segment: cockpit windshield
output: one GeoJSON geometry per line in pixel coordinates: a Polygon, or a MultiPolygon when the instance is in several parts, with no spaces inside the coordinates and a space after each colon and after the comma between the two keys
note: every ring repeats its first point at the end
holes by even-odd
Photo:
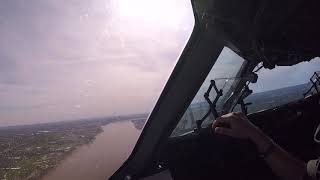
{"type": "Polygon", "coordinates": [[[211,102],[214,102],[216,98],[215,108],[218,112],[222,111],[223,105],[230,96],[238,82],[241,80],[240,75],[244,66],[246,63],[246,61],[231,50],[225,46],[214,65],[205,80],[186,111],[173,132],[171,136],[178,136],[191,131],[197,126],[196,121],[201,119],[205,117],[202,125],[205,126],[211,123],[214,118],[212,113],[208,113],[210,107],[208,101],[205,97],[206,92],[211,102]],[[209,93],[210,84],[214,84],[211,89],[209,93]],[[208,112],[207,118],[205,116],[208,112]]]}
{"type": "Polygon", "coordinates": [[[234,111],[241,111],[247,114],[278,107],[282,105],[302,99],[304,95],[312,85],[309,80],[313,73],[319,69],[319,62],[317,58],[309,62],[300,63],[291,67],[278,67],[272,70],[262,68],[261,64],[257,65],[256,70],[252,70],[258,74],[254,75],[259,79],[257,83],[251,83],[252,77],[245,75],[245,67],[248,65],[246,61],[231,50],[225,47],[222,51],[208,75],[171,135],[172,137],[184,135],[194,131],[194,129],[204,128],[210,125],[215,118],[226,112],[234,111]],[[229,100],[234,94],[236,98],[231,103],[231,107],[225,106],[230,104],[229,100]],[[240,92],[235,89],[244,86],[240,92]],[[246,84],[241,83],[246,82],[246,84]]]}

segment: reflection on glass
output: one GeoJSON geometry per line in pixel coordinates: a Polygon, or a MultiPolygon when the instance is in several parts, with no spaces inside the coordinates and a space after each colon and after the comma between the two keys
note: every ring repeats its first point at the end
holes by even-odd
{"type": "Polygon", "coordinates": [[[315,58],[309,62],[303,62],[293,66],[287,67],[278,67],[274,69],[270,70],[266,69],[261,69],[258,73],[258,79],[257,83],[249,85],[249,88],[253,90],[253,94],[249,96],[245,99],[245,102],[249,102],[253,104],[248,107],[248,112],[252,113],[268,109],[277,107],[291,102],[297,101],[304,98],[304,94],[311,86],[309,79],[316,70],[317,72],[320,68],[319,58],[315,58]]]}
{"type": "MultiPolygon", "coordinates": [[[[214,80],[216,85],[218,89],[223,91],[223,95],[218,100],[216,108],[218,112],[222,110],[223,103],[229,98],[233,90],[233,88],[241,78],[237,76],[241,71],[241,69],[246,61],[239,56],[231,50],[225,47],[222,51],[213,67],[204,81],[193,100],[176,127],[171,136],[178,136],[191,131],[196,127],[196,121],[201,119],[209,110],[209,105],[205,99],[204,96],[210,85],[210,81],[214,80]]],[[[203,126],[205,126],[213,121],[213,115],[211,114],[203,121],[203,126]]],[[[209,98],[213,101],[217,94],[213,88],[209,93],[209,98]]]]}

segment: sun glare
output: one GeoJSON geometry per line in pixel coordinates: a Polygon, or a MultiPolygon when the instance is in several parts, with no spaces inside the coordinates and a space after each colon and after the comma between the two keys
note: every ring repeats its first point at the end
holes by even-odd
{"type": "Polygon", "coordinates": [[[192,14],[191,3],[187,0],[134,0],[136,1],[130,0],[116,0],[112,3],[115,5],[115,9],[118,16],[127,20],[131,22],[138,23],[144,25],[151,26],[155,25],[159,26],[163,26],[174,27],[178,25],[187,15],[192,14]]]}

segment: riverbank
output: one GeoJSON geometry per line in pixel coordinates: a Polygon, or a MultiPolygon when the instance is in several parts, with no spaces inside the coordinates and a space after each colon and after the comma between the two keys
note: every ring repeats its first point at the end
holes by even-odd
{"type": "Polygon", "coordinates": [[[49,126],[44,129],[21,129],[8,134],[0,134],[1,150],[1,154],[0,159],[1,163],[0,168],[0,175],[1,179],[11,180],[22,179],[30,180],[39,179],[57,166],[63,159],[71,154],[79,147],[85,144],[89,144],[94,141],[96,136],[103,131],[100,124],[80,123],[79,124],[71,126],[66,125],[60,128],[52,127],[49,126]]]}
{"type": "Polygon", "coordinates": [[[115,172],[127,158],[130,154],[140,134],[141,130],[135,128],[134,123],[130,121],[126,121],[122,122],[118,122],[109,124],[103,127],[103,132],[97,135],[95,139],[92,143],[80,146],[73,152],[60,162],[58,166],[50,171],[44,176],[43,176],[42,180],[70,180],[68,179],[87,180],[89,179],[94,180],[104,180],[115,172]]]}

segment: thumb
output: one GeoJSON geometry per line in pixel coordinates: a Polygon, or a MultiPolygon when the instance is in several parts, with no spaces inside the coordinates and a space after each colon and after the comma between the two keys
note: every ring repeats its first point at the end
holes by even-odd
{"type": "Polygon", "coordinates": [[[216,127],[215,130],[216,133],[219,134],[223,135],[232,136],[233,138],[233,133],[232,129],[220,127],[216,127]]]}

